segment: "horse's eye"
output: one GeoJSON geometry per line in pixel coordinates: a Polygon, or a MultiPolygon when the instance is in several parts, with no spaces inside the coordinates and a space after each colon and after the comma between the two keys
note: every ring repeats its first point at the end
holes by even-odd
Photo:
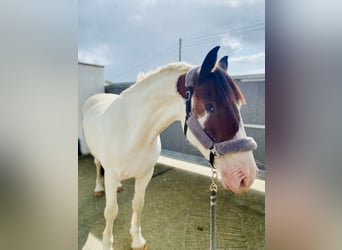
{"type": "Polygon", "coordinates": [[[215,111],[215,109],[213,105],[214,104],[208,103],[206,105],[205,103],[205,108],[207,112],[211,113],[215,111]]]}

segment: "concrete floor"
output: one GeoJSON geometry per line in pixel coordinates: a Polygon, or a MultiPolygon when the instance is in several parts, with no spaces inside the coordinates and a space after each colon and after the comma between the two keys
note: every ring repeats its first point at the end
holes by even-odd
{"type": "MultiPolygon", "coordinates": [[[[155,173],[146,190],[145,206],[143,211],[142,226],[143,235],[148,243],[149,250],[181,250],[186,249],[209,250],[209,231],[210,227],[209,208],[210,204],[209,193],[210,178],[204,176],[161,164],[156,164],[155,173]]],[[[265,220],[264,193],[252,190],[242,195],[238,195],[226,190],[219,183],[216,213],[216,250],[231,249],[238,250],[249,249],[253,250],[264,249],[265,243],[264,235],[265,231],[264,218],[265,220]]],[[[78,203],[78,237],[79,249],[101,249],[101,240],[105,222],[103,215],[105,204],[105,197],[95,198],[93,192],[95,181],[95,167],[90,156],[79,158],[78,203]]],[[[131,201],[133,197],[134,185],[134,179],[122,181],[125,190],[118,194],[119,213],[114,223],[114,250],[129,250],[131,241],[129,232],[131,213],[131,201]]]]}

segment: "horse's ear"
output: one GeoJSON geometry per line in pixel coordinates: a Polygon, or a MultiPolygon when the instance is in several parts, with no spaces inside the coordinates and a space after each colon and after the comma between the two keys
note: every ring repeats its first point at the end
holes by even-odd
{"type": "Polygon", "coordinates": [[[179,76],[177,83],[177,91],[185,100],[186,93],[185,80],[186,74],[183,74],[179,76]]]}
{"type": "Polygon", "coordinates": [[[228,56],[225,56],[221,58],[218,64],[219,66],[220,67],[226,71],[228,70],[228,56]]]}
{"type": "Polygon", "coordinates": [[[200,78],[204,78],[209,75],[212,70],[215,66],[217,59],[217,53],[220,47],[221,46],[217,46],[210,50],[209,52],[206,56],[201,66],[201,68],[199,76],[200,78]]]}

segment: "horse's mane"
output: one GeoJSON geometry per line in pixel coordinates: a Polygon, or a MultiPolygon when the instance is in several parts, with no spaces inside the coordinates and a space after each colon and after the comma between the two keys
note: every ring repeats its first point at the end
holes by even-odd
{"type": "Polygon", "coordinates": [[[138,84],[140,83],[144,80],[158,74],[158,73],[169,70],[187,71],[188,70],[191,68],[191,65],[186,63],[180,62],[176,62],[178,63],[171,63],[164,66],[162,66],[154,70],[148,71],[147,73],[139,72],[137,76],[136,83],[134,84],[138,84]]]}
{"type": "MultiPolygon", "coordinates": [[[[216,68],[213,72],[218,81],[216,82],[218,83],[216,87],[218,91],[220,100],[224,100],[230,96],[234,103],[239,104],[245,104],[245,99],[239,87],[229,75],[222,69],[216,68]],[[228,84],[221,84],[225,82],[228,82],[228,84]]],[[[132,87],[139,84],[145,80],[158,74],[165,71],[171,70],[175,70],[182,71],[186,72],[194,66],[187,63],[181,62],[175,62],[177,63],[172,63],[159,67],[156,69],[146,72],[148,73],[139,72],[137,76],[136,83],[131,86],[132,87]]]]}
{"type": "Polygon", "coordinates": [[[242,104],[246,104],[245,99],[239,87],[234,81],[224,70],[217,68],[216,68],[213,73],[217,79],[216,84],[217,91],[219,95],[219,98],[222,100],[232,99],[234,103],[238,104],[238,103],[242,104]],[[223,84],[224,82],[228,82],[228,84],[223,84]]]}

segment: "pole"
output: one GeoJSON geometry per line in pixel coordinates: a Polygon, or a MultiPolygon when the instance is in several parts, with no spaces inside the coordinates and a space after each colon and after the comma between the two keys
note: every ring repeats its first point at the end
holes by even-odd
{"type": "Polygon", "coordinates": [[[182,44],[182,40],[183,39],[179,38],[179,63],[181,60],[181,52],[182,44]]]}

